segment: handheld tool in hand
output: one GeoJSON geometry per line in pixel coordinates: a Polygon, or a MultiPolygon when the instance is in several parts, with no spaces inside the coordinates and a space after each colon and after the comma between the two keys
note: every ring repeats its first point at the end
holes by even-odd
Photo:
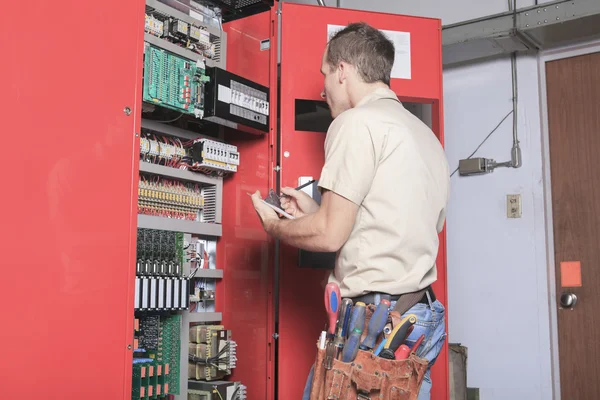
{"type": "Polygon", "coordinates": [[[388,313],[390,305],[390,301],[386,299],[382,299],[370,319],[367,331],[367,335],[360,346],[360,349],[365,350],[369,350],[373,348],[387,321],[388,313]]]}
{"type": "Polygon", "coordinates": [[[364,323],[365,325],[366,304],[362,302],[357,302],[354,306],[352,312],[348,328],[348,332],[352,333],[358,327],[361,331],[365,329],[364,323]]]}
{"type": "Polygon", "coordinates": [[[383,358],[390,359],[395,359],[395,355],[394,353],[407,337],[409,329],[417,322],[417,318],[415,314],[410,314],[403,318],[399,324],[395,326],[379,356],[383,358]]]}
{"type": "MultiPolygon", "coordinates": [[[[300,190],[316,182],[316,180],[314,179],[311,180],[295,188],[295,190],[300,190]]],[[[285,194],[282,194],[278,197],[289,197],[289,196],[285,194]]]]}
{"type": "Polygon", "coordinates": [[[356,327],[350,334],[343,351],[342,356],[342,362],[350,362],[354,360],[357,354],[359,347],[360,341],[362,334],[362,329],[356,327]]]}
{"type": "Polygon", "coordinates": [[[328,316],[328,320],[329,324],[327,332],[329,337],[332,338],[335,336],[335,331],[338,318],[339,309],[341,302],[340,292],[338,284],[332,282],[327,284],[325,290],[324,296],[325,306],[328,316]]]}

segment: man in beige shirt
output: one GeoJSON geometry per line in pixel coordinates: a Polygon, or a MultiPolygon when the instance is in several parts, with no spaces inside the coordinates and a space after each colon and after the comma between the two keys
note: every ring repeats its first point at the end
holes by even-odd
{"type": "MultiPolygon", "coordinates": [[[[384,298],[390,300],[393,308],[399,295],[426,290],[421,299],[407,312],[416,314],[419,320],[406,342],[411,345],[422,333],[426,337],[416,354],[429,360],[431,366],[440,352],[445,339],[444,306],[437,300],[430,286],[437,278],[435,262],[438,250],[438,235],[444,224],[449,192],[449,169],[443,148],[429,127],[405,109],[389,86],[394,57],[394,46],[381,32],[363,23],[349,25],[332,37],[324,53],[321,68],[324,79],[324,96],[334,119],[328,130],[325,142],[325,162],[318,184],[322,194],[321,206],[304,193],[290,188],[283,188],[282,208],[296,219],[282,219],[270,208],[262,203],[259,191],[253,195],[253,202],[266,232],[293,246],[310,251],[337,252],[335,268],[328,281],[339,284],[341,297],[376,305],[384,298]]],[[[428,399],[431,386],[430,373],[428,369],[418,399],[428,399]]]]}

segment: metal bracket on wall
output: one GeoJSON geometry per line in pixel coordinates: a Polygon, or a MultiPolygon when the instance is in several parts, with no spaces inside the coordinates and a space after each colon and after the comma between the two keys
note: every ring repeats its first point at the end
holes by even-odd
{"type": "Polygon", "coordinates": [[[514,52],[535,51],[575,42],[600,38],[600,0],[559,0],[541,5],[519,9],[515,14],[511,11],[486,17],[444,26],[442,31],[443,59],[444,66],[452,65],[514,52]]]}

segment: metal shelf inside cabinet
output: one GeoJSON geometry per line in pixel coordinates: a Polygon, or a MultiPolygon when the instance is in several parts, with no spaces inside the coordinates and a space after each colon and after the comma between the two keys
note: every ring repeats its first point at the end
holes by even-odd
{"type": "Polygon", "coordinates": [[[195,273],[193,278],[192,279],[200,278],[213,279],[222,279],[224,274],[222,269],[198,269],[195,273]]]}
{"type": "Polygon", "coordinates": [[[138,228],[154,229],[196,234],[205,236],[222,237],[222,226],[219,224],[213,224],[170,218],[139,214],[138,217],[138,228]]]}
{"type": "MultiPolygon", "coordinates": [[[[184,314],[184,320],[186,323],[209,322],[220,322],[222,318],[222,312],[191,312],[184,314]]],[[[186,330],[190,327],[185,326],[186,330]]],[[[187,338],[187,331],[186,336],[187,338]]]]}
{"type": "Polygon", "coordinates": [[[215,27],[202,23],[197,19],[190,16],[174,8],[160,2],[156,0],[146,0],[146,5],[158,11],[171,16],[175,18],[196,26],[201,26],[205,28],[209,33],[217,37],[222,37],[222,31],[215,27]]]}
{"type": "Polygon", "coordinates": [[[214,67],[218,65],[214,61],[210,59],[206,59],[201,55],[176,45],[163,39],[157,37],[147,33],[144,33],[144,41],[156,46],[190,60],[195,62],[200,59],[202,59],[208,67],[214,67]]]}
{"type": "Polygon", "coordinates": [[[210,177],[200,173],[196,173],[188,170],[183,170],[146,162],[140,160],[140,171],[174,178],[193,182],[206,183],[204,184],[217,185],[220,178],[210,177]]]}
{"type": "Polygon", "coordinates": [[[158,121],[142,118],[141,123],[142,128],[161,133],[169,135],[178,137],[183,139],[192,140],[200,138],[210,138],[211,140],[215,140],[214,138],[198,133],[190,131],[169,125],[158,121]]]}

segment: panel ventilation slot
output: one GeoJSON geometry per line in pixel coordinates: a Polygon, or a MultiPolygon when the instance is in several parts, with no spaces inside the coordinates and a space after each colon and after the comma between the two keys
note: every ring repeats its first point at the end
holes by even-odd
{"type": "Polygon", "coordinates": [[[215,38],[214,42],[213,42],[215,46],[215,50],[214,54],[213,59],[215,62],[216,63],[221,63],[221,56],[222,52],[221,43],[222,38],[215,38]]]}
{"type": "Polygon", "coordinates": [[[239,0],[237,4],[237,8],[242,8],[248,6],[254,5],[261,2],[260,0],[239,0]]]}
{"type": "Polygon", "coordinates": [[[216,191],[217,191],[216,186],[203,187],[204,206],[202,214],[202,222],[207,223],[216,223],[216,210],[217,206],[216,191]]]}

